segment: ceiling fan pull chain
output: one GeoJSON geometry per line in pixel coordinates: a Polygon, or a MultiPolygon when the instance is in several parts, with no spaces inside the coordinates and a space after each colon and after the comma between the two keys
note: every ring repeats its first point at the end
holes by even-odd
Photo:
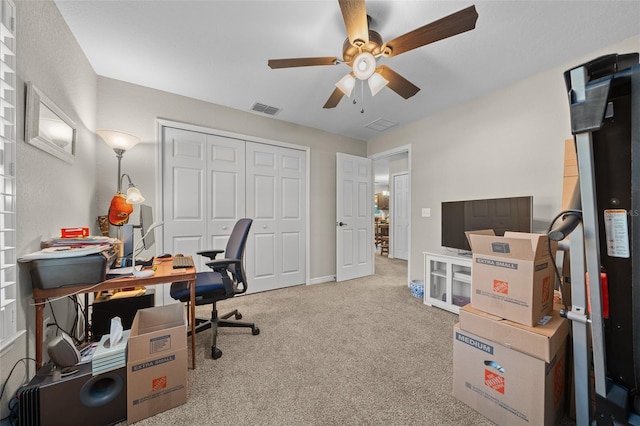
{"type": "Polygon", "coordinates": [[[364,112],[364,80],[360,80],[361,82],[361,93],[362,105],[361,114],[365,113],[364,112]]]}
{"type": "Polygon", "coordinates": [[[354,87],[356,92],[354,94],[353,104],[356,105],[357,103],[357,89],[355,85],[356,83],[357,85],[357,80],[355,84],[354,82],[354,87]]]}

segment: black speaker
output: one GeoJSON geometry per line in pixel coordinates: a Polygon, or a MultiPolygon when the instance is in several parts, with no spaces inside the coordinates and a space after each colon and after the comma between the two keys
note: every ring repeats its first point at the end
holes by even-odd
{"type": "Polygon", "coordinates": [[[96,376],[92,376],[91,363],[85,363],[78,366],[79,370],[72,374],[64,374],[58,379],[60,369],[54,373],[52,364],[48,364],[39,370],[29,384],[18,392],[19,410],[19,425],[29,426],[84,425],[111,425],[127,420],[127,398],[126,367],[107,372],[96,376]]]}
{"type": "Polygon", "coordinates": [[[117,316],[121,318],[124,330],[130,329],[137,310],[154,306],[155,298],[155,290],[147,288],[144,295],[112,299],[104,301],[94,301],[92,308],[91,326],[92,336],[92,340],[99,341],[102,335],[109,334],[110,332],[111,319],[117,316]]]}

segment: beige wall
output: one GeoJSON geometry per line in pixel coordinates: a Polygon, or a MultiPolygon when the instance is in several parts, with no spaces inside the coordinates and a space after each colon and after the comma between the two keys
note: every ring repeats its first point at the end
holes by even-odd
{"type": "MultiPolygon", "coordinates": [[[[96,206],[95,137],[92,132],[95,125],[97,78],[52,1],[17,1],[17,98],[18,102],[17,121],[17,156],[16,179],[18,193],[17,204],[17,255],[38,251],[40,240],[59,234],[61,227],[82,226],[94,226],[96,206]],[[73,164],[66,163],[24,142],[25,84],[31,81],[66,113],[77,124],[77,155],[73,164]]],[[[34,356],[34,309],[31,297],[31,285],[28,273],[21,267],[19,272],[20,306],[17,315],[17,327],[28,332],[0,354],[0,382],[4,381],[18,359],[34,356]]],[[[7,402],[18,386],[35,371],[33,361],[25,360],[14,372],[0,404],[0,416],[7,416],[7,402]],[[31,372],[25,372],[28,365],[31,372]]],[[[53,303],[57,318],[66,327],[72,320],[68,309],[69,302],[64,300],[53,303]]],[[[44,316],[52,316],[47,306],[44,316]]]]}
{"type": "Polygon", "coordinates": [[[423,279],[423,251],[445,252],[440,243],[441,214],[440,207],[442,201],[491,197],[534,195],[533,224],[535,232],[545,231],[551,219],[561,210],[564,140],[570,137],[569,111],[563,71],[606,53],[627,53],[640,51],[640,35],[583,57],[569,61],[564,65],[524,80],[498,91],[414,123],[388,132],[368,141],[368,156],[399,146],[412,144],[411,206],[412,241],[410,257],[411,263],[411,279],[423,279]],[[422,207],[431,208],[431,217],[421,218],[422,207]]]}
{"type": "MultiPolygon", "coordinates": [[[[159,184],[156,180],[157,172],[156,148],[159,144],[156,132],[156,118],[163,118],[239,134],[310,147],[310,253],[311,257],[310,276],[312,280],[322,280],[335,275],[335,191],[336,153],[340,152],[362,156],[366,156],[366,143],[361,141],[281,121],[247,112],[232,109],[169,93],[106,78],[100,77],[98,87],[98,126],[104,128],[114,128],[138,135],[144,142],[123,155],[123,172],[129,173],[147,199],[146,203],[157,207],[159,184]]],[[[100,210],[106,211],[116,186],[116,156],[104,144],[98,148],[98,197],[100,210]]]]}
{"type": "Polygon", "coordinates": [[[408,163],[408,158],[404,158],[396,160],[389,162],[389,187],[392,188],[392,182],[391,178],[393,174],[407,172],[409,168],[408,163]]]}

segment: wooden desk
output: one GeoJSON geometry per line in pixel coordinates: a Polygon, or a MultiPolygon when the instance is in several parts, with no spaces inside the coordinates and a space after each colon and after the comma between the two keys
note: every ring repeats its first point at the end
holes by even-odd
{"type": "Polygon", "coordinates": [[[195,370],[195,287],[196,273],[195,268],[173,271],[171,257],[158,264],[154,275],[142,278],[134,277],[117,278],[90,285],[77,285],[48,289],[33,289],[33,295],[36,311],[36,338],[36,363],[38,370],[42,365],[43,335],[43,311],[48,298],[63,297],[76,294],[84,294],[101,291],[111,290],[129,287],[138,287],[162,284],[178,281],[187,281],[190,287],[190,304],[189,321],[191,329],[191,350],[192,362],[191,368],[195,370]]]}

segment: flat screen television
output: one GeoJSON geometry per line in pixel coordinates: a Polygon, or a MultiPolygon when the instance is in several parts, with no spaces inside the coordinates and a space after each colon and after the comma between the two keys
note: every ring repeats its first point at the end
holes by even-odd
{"type": "Polygon", "coordinates": [[[471,251],[465,232],[474,230],[493,229],[497,235],[503,236],[505,231],[526,232],[530,233],[532,228],[532,218],[533,196],[520,196],[516,197],[452,201],[442,202],[442,237],[441,242],[443,247],[467,251],[471,251]]]}

